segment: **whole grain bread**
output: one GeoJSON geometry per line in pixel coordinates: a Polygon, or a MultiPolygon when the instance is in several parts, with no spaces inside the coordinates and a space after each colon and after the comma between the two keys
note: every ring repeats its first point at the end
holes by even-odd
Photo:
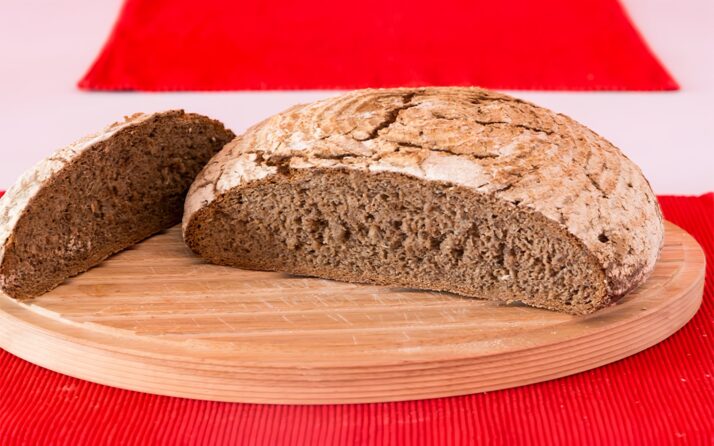
{"type": "Polygon", "coordinates": [[[566,116],[502,94],[476,88],[367,89],[289,109],[258,124],[232,141],[206,165],[191,187],[185,206],[182,234],[191,250],[215,263],[255,269],[284,271],[327,278],[447,291],[480,298],[523,302],[529,305],[584,315],[607,305],[644,281],[653,269],[663,241],[663,222],[656,198],[639,168],[604,138],[566,116]]]}
{"type": "Polygon", "coordinates": [[[14,298],[29,298],[50,290],[66,279],[90,268],[114,253],[180,221],[186,191],[198,172],[213,155],[235,136],[220,123],[200,115],[184,113],[181,109],[152,114],[136,114],[60,150],[31,169],[0,199],[0,290],[14,298]]]}

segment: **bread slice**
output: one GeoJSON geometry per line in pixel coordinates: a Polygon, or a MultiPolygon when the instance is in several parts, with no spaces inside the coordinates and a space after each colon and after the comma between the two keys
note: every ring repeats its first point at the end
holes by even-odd
{"type": "Polygon", "coordinates": [[[88,269],[113,254],[159,231],[180,222],[185,194],[195,176],[210,158],[235,136],[219,122],[200,115],[174,110],[155,114],[137,114],[60,150],[27,172],[0,200],[0,287],[4,293],[16,298],[29,298],[50,290],[66,279],[88,269]]]}
{"type": "Polygon", "coordinates": [[[642,282],[653,269],[663,241],[664,228],[656,198],[641,171],[614,146],[590,130],[567,117],[511,97],[475,88],[425,88],[364,90],[294,108],[262,122],[228,144],[200,173],[187,196],[183,222],[183,236],[191,250],[214,263],[254,269],[273,270],[340,280],[446,291],[479,298],[509,301],[575,314],[587,314],[607,305],[642,282]]]}

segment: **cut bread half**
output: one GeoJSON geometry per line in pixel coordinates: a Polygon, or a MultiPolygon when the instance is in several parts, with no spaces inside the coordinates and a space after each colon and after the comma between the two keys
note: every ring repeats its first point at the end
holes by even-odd
{"type": "Polygon", "coordinates": [[[273,270],[340,280],[445,291],[496,301],[520,301],[533,306],[575,314],[587,314],[606,306],[644,281],[653,269],[663,242],[664,229],[657,200],[640,169],[605,139],[570,118],[514,98],[475,87],[363,90],[293,108],[260,123],[230,143],[210,161],[194,182],[187,198],[183,222],[184,240],[194,252],[214,263],[252,269],[273,270]]]}
{"type": "Polygon", "coordinates": [[[10,296],[20,299],[33,297],[52,289],[64,280],[88,269],[115,253],[157,232],[172,226],[180,221],[186,192],[193,179],[209,159],[235,136],[219,122],[200,115],[173,110],[154,114],[137,114],[62,149],[27,172],[0,200],[0,289],[10,296]]]}

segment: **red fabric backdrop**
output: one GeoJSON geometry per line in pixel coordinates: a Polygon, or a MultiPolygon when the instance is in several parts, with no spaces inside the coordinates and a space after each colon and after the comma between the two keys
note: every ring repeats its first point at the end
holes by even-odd
{"type": "Polygon", "coordinates": [[[309,406],[288,406],[218,403],[157,396],[116,389],[75,379],[40,368],[0,350],[0,441],[3,445],[38,444],[76,445],[111,444],[357,444],[380,445],[415,444],[435,445],[480,443],[489,444],[714,444],[714,235],[714,193],[698,197],[659,197],[666,217],[690,232],[704,248],[707,256],[706,285],[703,306],[691,322],[667,340],[643,352],[604,367],[557,380],[518,388],[467,396],[398,403],[309,406]]]}
{"type": "Polygon", "coordinates": [[[82,89],[113,90],[217,90],[319,89],[437,85],[474,85],[504,89],[591,90],[674,90],[678,86],[650,51],[616,0],[508,0],[444,0],[436,2],[423,0],[366,0],[359,2],[308,0],[241,1],[227,0],[127,0],[102,53],[79,84],[82,89]]]}

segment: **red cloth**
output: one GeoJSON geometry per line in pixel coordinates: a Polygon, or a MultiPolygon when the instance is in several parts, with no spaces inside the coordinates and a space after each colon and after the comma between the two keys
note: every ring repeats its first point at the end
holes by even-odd
{"type": "Polygon", "coordinates": [[[308,0],[241,1],[227,0],[126,0],[118,21],[101,54],[79,85],[83,89],[112,90],[253,90],[276,89],[349,89],[353,88],[437,85],[474,85],[503,89],[572,90],[676,90],[677,84],[648,49],[617,0],[444,0],[436,2],[424,0],[366,0],[359,2],[308,0]]]}
{"type": "Polygon", "coordinates": [[[698,197],[659,197],[666,217],[691,233],[706,250],[707,262],[705,293],[702,308],[688,325],[663,342],[643,352],[603,367],[561,379],[523,387],[467,396],[397,403],[309,406],[285,406],[207,402],[145,394],[98,385],[48,371],[0,350],[0,443],[5,445],[34,444],[76,445],[89,444],[327,444],[487,444],[713,444],[714,433],[714,193],[698,197]]]}

